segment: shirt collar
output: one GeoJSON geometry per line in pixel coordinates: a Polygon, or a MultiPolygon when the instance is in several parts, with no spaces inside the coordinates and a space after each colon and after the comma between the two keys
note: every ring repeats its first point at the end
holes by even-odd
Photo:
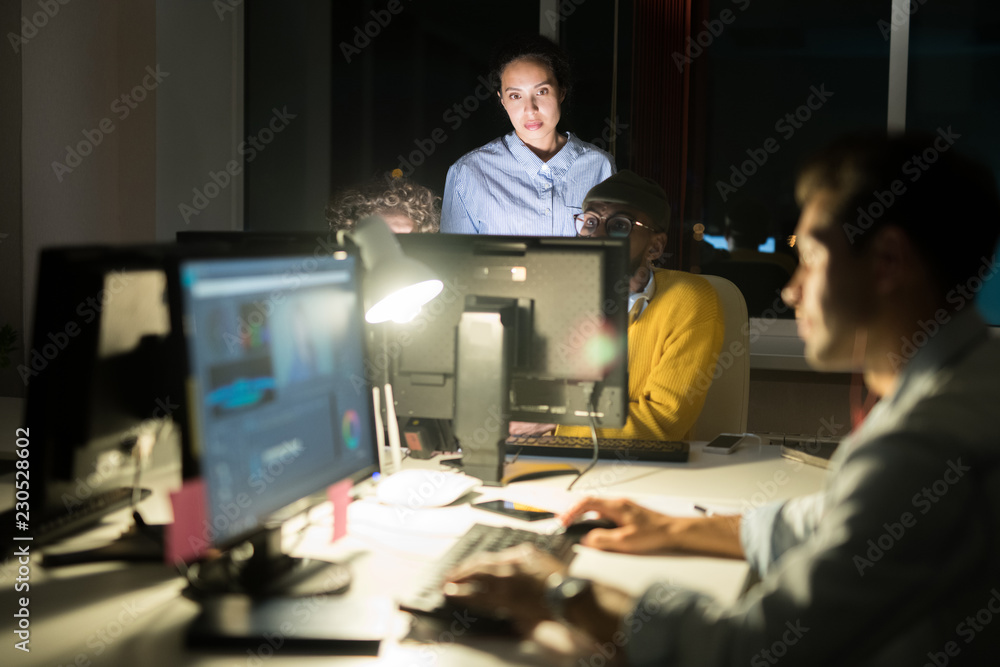
{"type": "Polygon", "coordinates": [[[628,298],[629,314],[629,323],[636,321],[645,309],[654,296],[656,287],[653,277],[654,271],[650,271],[646,286],[641,292],[630,294],[628,298]]]}
{"type": "Polygon", "coordinates": [[[567,142],[548,162],[543,162],[513,131],[504,136],[503,140],[508,149],[528,175],[533,179],[541,177],[554,181],[558,180],[565,176],[574,162],[584,151],[583,142],[570,133],[566,132],[567,142]]]}
{"type": "Polygon", "coordinates": [[[941,368],[950,364],[964,352],[972,349],[980,342],[990,336],[987,328],[975,307],[970,307],[962,311],[950,313],[940,318],[929,318],[916,329],[904,346],[900,361],[910,358],[900,375],[897,387],[893,394],[890,402],[895,402],[897,398],[903,394],[906,388],[935,373],[941,368]]]}
{"type": "Polygon", "coordinates": [[[907,394],[928,391],[937,382],[936,373],[956,360],[963,352],[972,350],[989,337],[988,329],[975,308],[971,307],[962,312],[949,313],[943,324],[936,318],[925,320],[925,327],[915,330],[922,333],[910,335],[910,343],[925,341],[921,346],[915,348],[911,358],[901,373],[895,391],[889,396],[879,401],[871,410],[860,425],[843,441],[846,445],[837,450],[838,467],[856,444],[868,440],[886,426],[881,421],[887,418],[891,420],[896,411],[907,404],[907,394]],[[931,321],[940,327],[935,331],[932,327],[931,321]]]}

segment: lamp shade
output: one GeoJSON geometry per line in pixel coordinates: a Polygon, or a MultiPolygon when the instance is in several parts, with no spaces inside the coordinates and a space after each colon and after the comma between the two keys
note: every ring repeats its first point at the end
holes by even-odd
{"type": "Polygon", "coordinates": [[[442,291],[443,283],[423,264],[405,255],[391,230],[380,216],[370,216],[359,221],[351,235],[358,247],[366,270],[364,293],[366,320],[370,323],[378,323],[390,320],[401,322],[409,321],[419,313],[421,307],[442,291]]]}

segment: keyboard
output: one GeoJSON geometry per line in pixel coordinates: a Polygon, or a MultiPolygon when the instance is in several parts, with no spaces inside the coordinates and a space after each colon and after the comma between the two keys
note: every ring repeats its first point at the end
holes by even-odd
{"type": "MultiPolygon", "coordinates": [[[[133,487],[118,487],[96,493],[85,499],[70,511],[43,514],[42,519],[29,522],[29,529],[23,534],[32,536],[34,545],[39,546],[51,543],[63,537],[80,531],[97,522],[109,513],[130,506],[133,494],[133,487]]],[[[0,524],[8,526],[14,525],[15,513],[12,509],[0,514],[0,524]]],[[[143,488],[140,492],[139,500],[144,499],[151,494],[151,490],[143,488]]]]}
{"type": "Polygon", "coordinates": [[[475,524],[418,581],[412,594],[398,602],[403,610],[425,615],[445,617],[453,610],[447,605],[442,589],[447,574],[460,563],[477,553],[498,551],[528,542],[566,562],[572,555],[573,539],[565,534],[549,535],[516,528],[475,524]]]}
{"type": "MultiPolygon", "coordinates": [[[[598,458],[603,459],[614,459],[648,461],[687,462],[689,454],[689,443],[679,441],[640,440],[624,439],[599,438],[598,443],[598,458]]],[[[513,454],[560,457],[589,458],[593,457],[593,442],[590,437],[551,436],[510,436],[506,441],[506,453],[513,454]]]]}

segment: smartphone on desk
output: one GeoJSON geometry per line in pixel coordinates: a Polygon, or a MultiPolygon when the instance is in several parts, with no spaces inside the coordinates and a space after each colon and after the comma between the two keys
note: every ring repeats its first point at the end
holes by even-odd
{"type": "Polygon", "coordinates": [[[473,503],[472,507],[483,510],[501,514],[507,516],[524,520],[533,521],[555,517],[554,513],[543,510],[527,505],[504,500],[495,500],[477,503],[473,503]]]}
{"type": "Polygon", "coordinates": [[[719,435],[710,442],[704,446],[702,451],[706,453],[727,455],[732,454],[744,438],[746,434],[724,434],[719,435]]]}

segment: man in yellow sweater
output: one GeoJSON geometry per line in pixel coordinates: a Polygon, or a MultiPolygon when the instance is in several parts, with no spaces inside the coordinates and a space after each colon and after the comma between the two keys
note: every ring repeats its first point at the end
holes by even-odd
{"type": "MultiPolygon", "coordinates": [[[[665,192],[660,186],[627,170],[622,170],[591,189],[583,202],[584,212],[576,217],[577,230],[582,237],[629,237],[631,249],[628,343],[629,413],[624,429],[598,429],[598,437],[668,440],[685,440],[703,407],[708,387],[696,380],[713,375],[717,356],[722,346],[724,325],[723,314],[714,288],[701,277],[684,272],[653,268],[653,263],[664,251],[670,220],[670,209],[665,192]]],[[[589,436],[589,428],[560,426],[556,432],[561,435],[589,436]]]]}

